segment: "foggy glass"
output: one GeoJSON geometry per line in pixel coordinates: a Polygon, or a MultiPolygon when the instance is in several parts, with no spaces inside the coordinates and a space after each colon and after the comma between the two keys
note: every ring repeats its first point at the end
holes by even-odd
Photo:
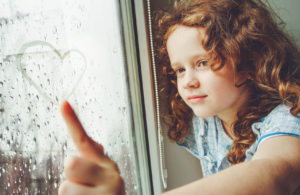
{"type": "Polygon", "coordinates": [[[59,105],[64,99],[68,99],[80,118],[88,134],[96,141],[103,145],[107,154],[118,163],[121,174],[125,181],[127,194],[137,194],[138,190],[136,167],[134,159],[134,149],[130,141],[131,115],[122,38],[121,22],[119,4],[117,0],[18,0],[0,0],[0,144],[0,194],[57,194],[59,185],[64,178],[63,171],[63,161],[65,157],[76,152],[67,132],[66,126],[59,111],[59,105]]]}

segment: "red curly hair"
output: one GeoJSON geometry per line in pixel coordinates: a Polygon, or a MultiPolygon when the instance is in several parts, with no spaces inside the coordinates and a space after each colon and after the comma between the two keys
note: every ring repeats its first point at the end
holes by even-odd
{"type": "Polygon", "coordinates": [[[227,63],[234,67],[236,74],[246,73],[252,78],[246,83],[250,89],[250,96],[245,109],[238,112],[236,120],[233,127],[234,131],[233,143],[230,148],[228,155],[229,160],[233,165],[245,161],[245,152],[255,141],[256,137],[252,130],[251,125],[255,122],[259,121],[270,112],[273,108],[282,103],[291,107],[290,111],[292,115],[297,115],[300,111],[300,55],[299,51],[288,36],[283,30],[280,18],[265,4],[259,0],[199,0],[191,1],[184,0],[175,2],[172,12],[161,12],[156,16],[159,17],[156,31],[157,35],[155,45],[158,50],[158,63],[163,75],[167,79],[162,78],[161,86],[170,104],[165,116],[168,127],[168,137],[172,140],[178,141],[184,138],[187,134],[190,128],[192,116],[192,111],[184,102],[178,94],[176,76],[174,72],[171,68],[166,48],[166,42],[170,34],[175,30],[177,25],[203,28],[205,31],[205,36],[201,43],[203,46],[212,57],[214,71],[218,71],[227,63]]]}

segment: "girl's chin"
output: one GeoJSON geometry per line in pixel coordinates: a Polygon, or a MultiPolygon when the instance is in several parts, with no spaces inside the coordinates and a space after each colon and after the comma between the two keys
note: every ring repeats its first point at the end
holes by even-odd
{"type": "Polygon", "coordinates": [[[216,114],[210,111],[206,111],[203,109],[201,109],[201,111],[194,109],[193,108],[193,112],[197,117],[202,118],[208,118],[213,116],[216,115],[216,114]]]}

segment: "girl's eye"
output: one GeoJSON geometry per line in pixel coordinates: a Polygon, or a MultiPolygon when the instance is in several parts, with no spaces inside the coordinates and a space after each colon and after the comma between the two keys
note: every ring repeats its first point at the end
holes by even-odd
{"type": "Polygon", "coordinates": [[[206,60],[199,60],[198,62],[197,60],[196,66],[199,68],[205,68],[207,64],[208,61],[206,60]]]}
{"type": "Polygon", "coordinates": [[[184,68],[177,68],[173,71],[175,71],[176,75],[177,76],[181,75],[185,70],[184,68]]]}
{"type": "Polygon", "coordinates": [[[185,70],[182,68],[181,68],[177,69],[178,74],[179,73],[181,73],[185,70]]]}
{"type": "Polygon", "coordinates": [[[177,75],[178,75],[184,72],[186,70],[183,68],[178,68],[175,70],[176,74],[177,75]]]}

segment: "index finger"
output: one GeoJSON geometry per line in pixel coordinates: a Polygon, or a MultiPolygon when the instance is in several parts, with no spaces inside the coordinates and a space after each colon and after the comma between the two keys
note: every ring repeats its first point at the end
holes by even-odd
{"type": "Polygon", "coordinates": [[[61,112],[64,119],[68,127],[69,132],[76,147],[82,156],[92,161],[97,162],[98,162],[105,157],[104,152],[103,146],[94,141],[93,139],[88,136],[76,114],[70,104],[66,101],[64,101],[61,106],[61,112]]]}

